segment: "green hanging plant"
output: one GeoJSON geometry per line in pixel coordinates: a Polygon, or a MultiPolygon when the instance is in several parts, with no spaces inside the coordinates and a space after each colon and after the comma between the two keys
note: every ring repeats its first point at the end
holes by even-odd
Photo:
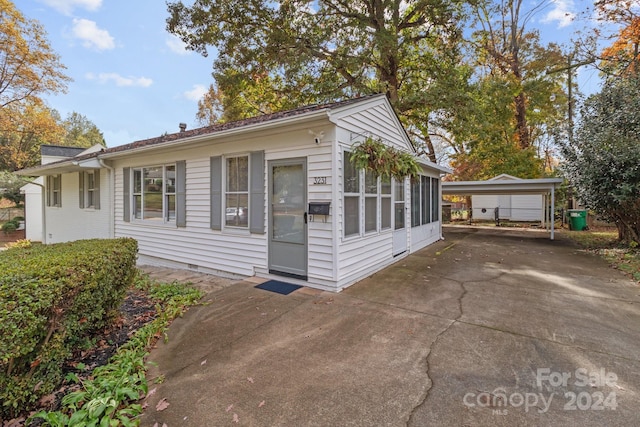
{"type": "Polygon", "coordinates": [[[409,153],[404,152],[392,147],[385,145],[381,140],[370,137],[354,146],[350,156],[350,160],[357,169],[362,169],[373,172],[375,176],[380,176],[384,178],[392,177],[398,180],[403,179],[406,175],[412,178],[417,177],[421,169],[415,157],[409,153]]]}

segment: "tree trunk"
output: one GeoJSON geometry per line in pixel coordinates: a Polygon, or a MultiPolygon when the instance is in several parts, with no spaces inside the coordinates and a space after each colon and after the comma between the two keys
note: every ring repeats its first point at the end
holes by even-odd
{"type": "Polygon", "coordinates": [[[424,140],[427,150],[427,156],[431,162],[436,163],[437,163],[437,161],[434,147],[430,136],[427,131],[427,133],[425,133],[425,142],[424,140]]]}
{"type": "Polygon", "coordinates": [[[515,113],[517,132],[517,139],[520,149],[526,149],[530,146],[530,142],[529,131],[526,116],[526,97],[523,91],[515,97],[515,107],[516,111],[515,113]]]}

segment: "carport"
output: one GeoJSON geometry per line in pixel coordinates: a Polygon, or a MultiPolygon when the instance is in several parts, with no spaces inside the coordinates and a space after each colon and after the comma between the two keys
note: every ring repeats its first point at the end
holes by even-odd
{"type": "Polygon", "coordinates": [[[520,179],[516,181],[504,180],[464,181],[442,182],[442,195],[456,195],[460,196],[483,195],[516,195],[541,194],[550,203],[545,203],[545,224],[548,220],[550,232],[550,239],[554,241],[554,225],[553,214],[548,219],[548,206],[555,206],[555,190],[564,181],[560,178],[545,178],[543,179],[520,179]]]}

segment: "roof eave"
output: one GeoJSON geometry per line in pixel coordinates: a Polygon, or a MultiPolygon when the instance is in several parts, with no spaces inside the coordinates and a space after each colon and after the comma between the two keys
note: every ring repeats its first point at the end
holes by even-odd
{"type": "Polygon", "coordinates": [[[170,141],[153,144],[145,146],[118,151],[101,153],[98,158],[107,160],[114,158],[123,157],[131,154],[171,147],[176,145],[191,144],[203,141],[224,138],[240,134],[255,132],[273,128],[286,126],[295,123],[302,123],[328,117],[329,113],[329,109],[323,109],[290,117],[286,117],[265,122],[257,123],[227,130],[188,137],[170,141]]]}

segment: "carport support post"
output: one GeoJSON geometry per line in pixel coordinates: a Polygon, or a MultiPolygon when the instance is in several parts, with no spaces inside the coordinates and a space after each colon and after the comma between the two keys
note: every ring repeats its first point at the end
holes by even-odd
{"type": "Polygon", "coordinates": [[[550,239],[554,241],[554,229],[555,217],[554,213],[555,201],[555,185],[552,185],[551,190],[551,202],[550,223],[550,239]]]}

